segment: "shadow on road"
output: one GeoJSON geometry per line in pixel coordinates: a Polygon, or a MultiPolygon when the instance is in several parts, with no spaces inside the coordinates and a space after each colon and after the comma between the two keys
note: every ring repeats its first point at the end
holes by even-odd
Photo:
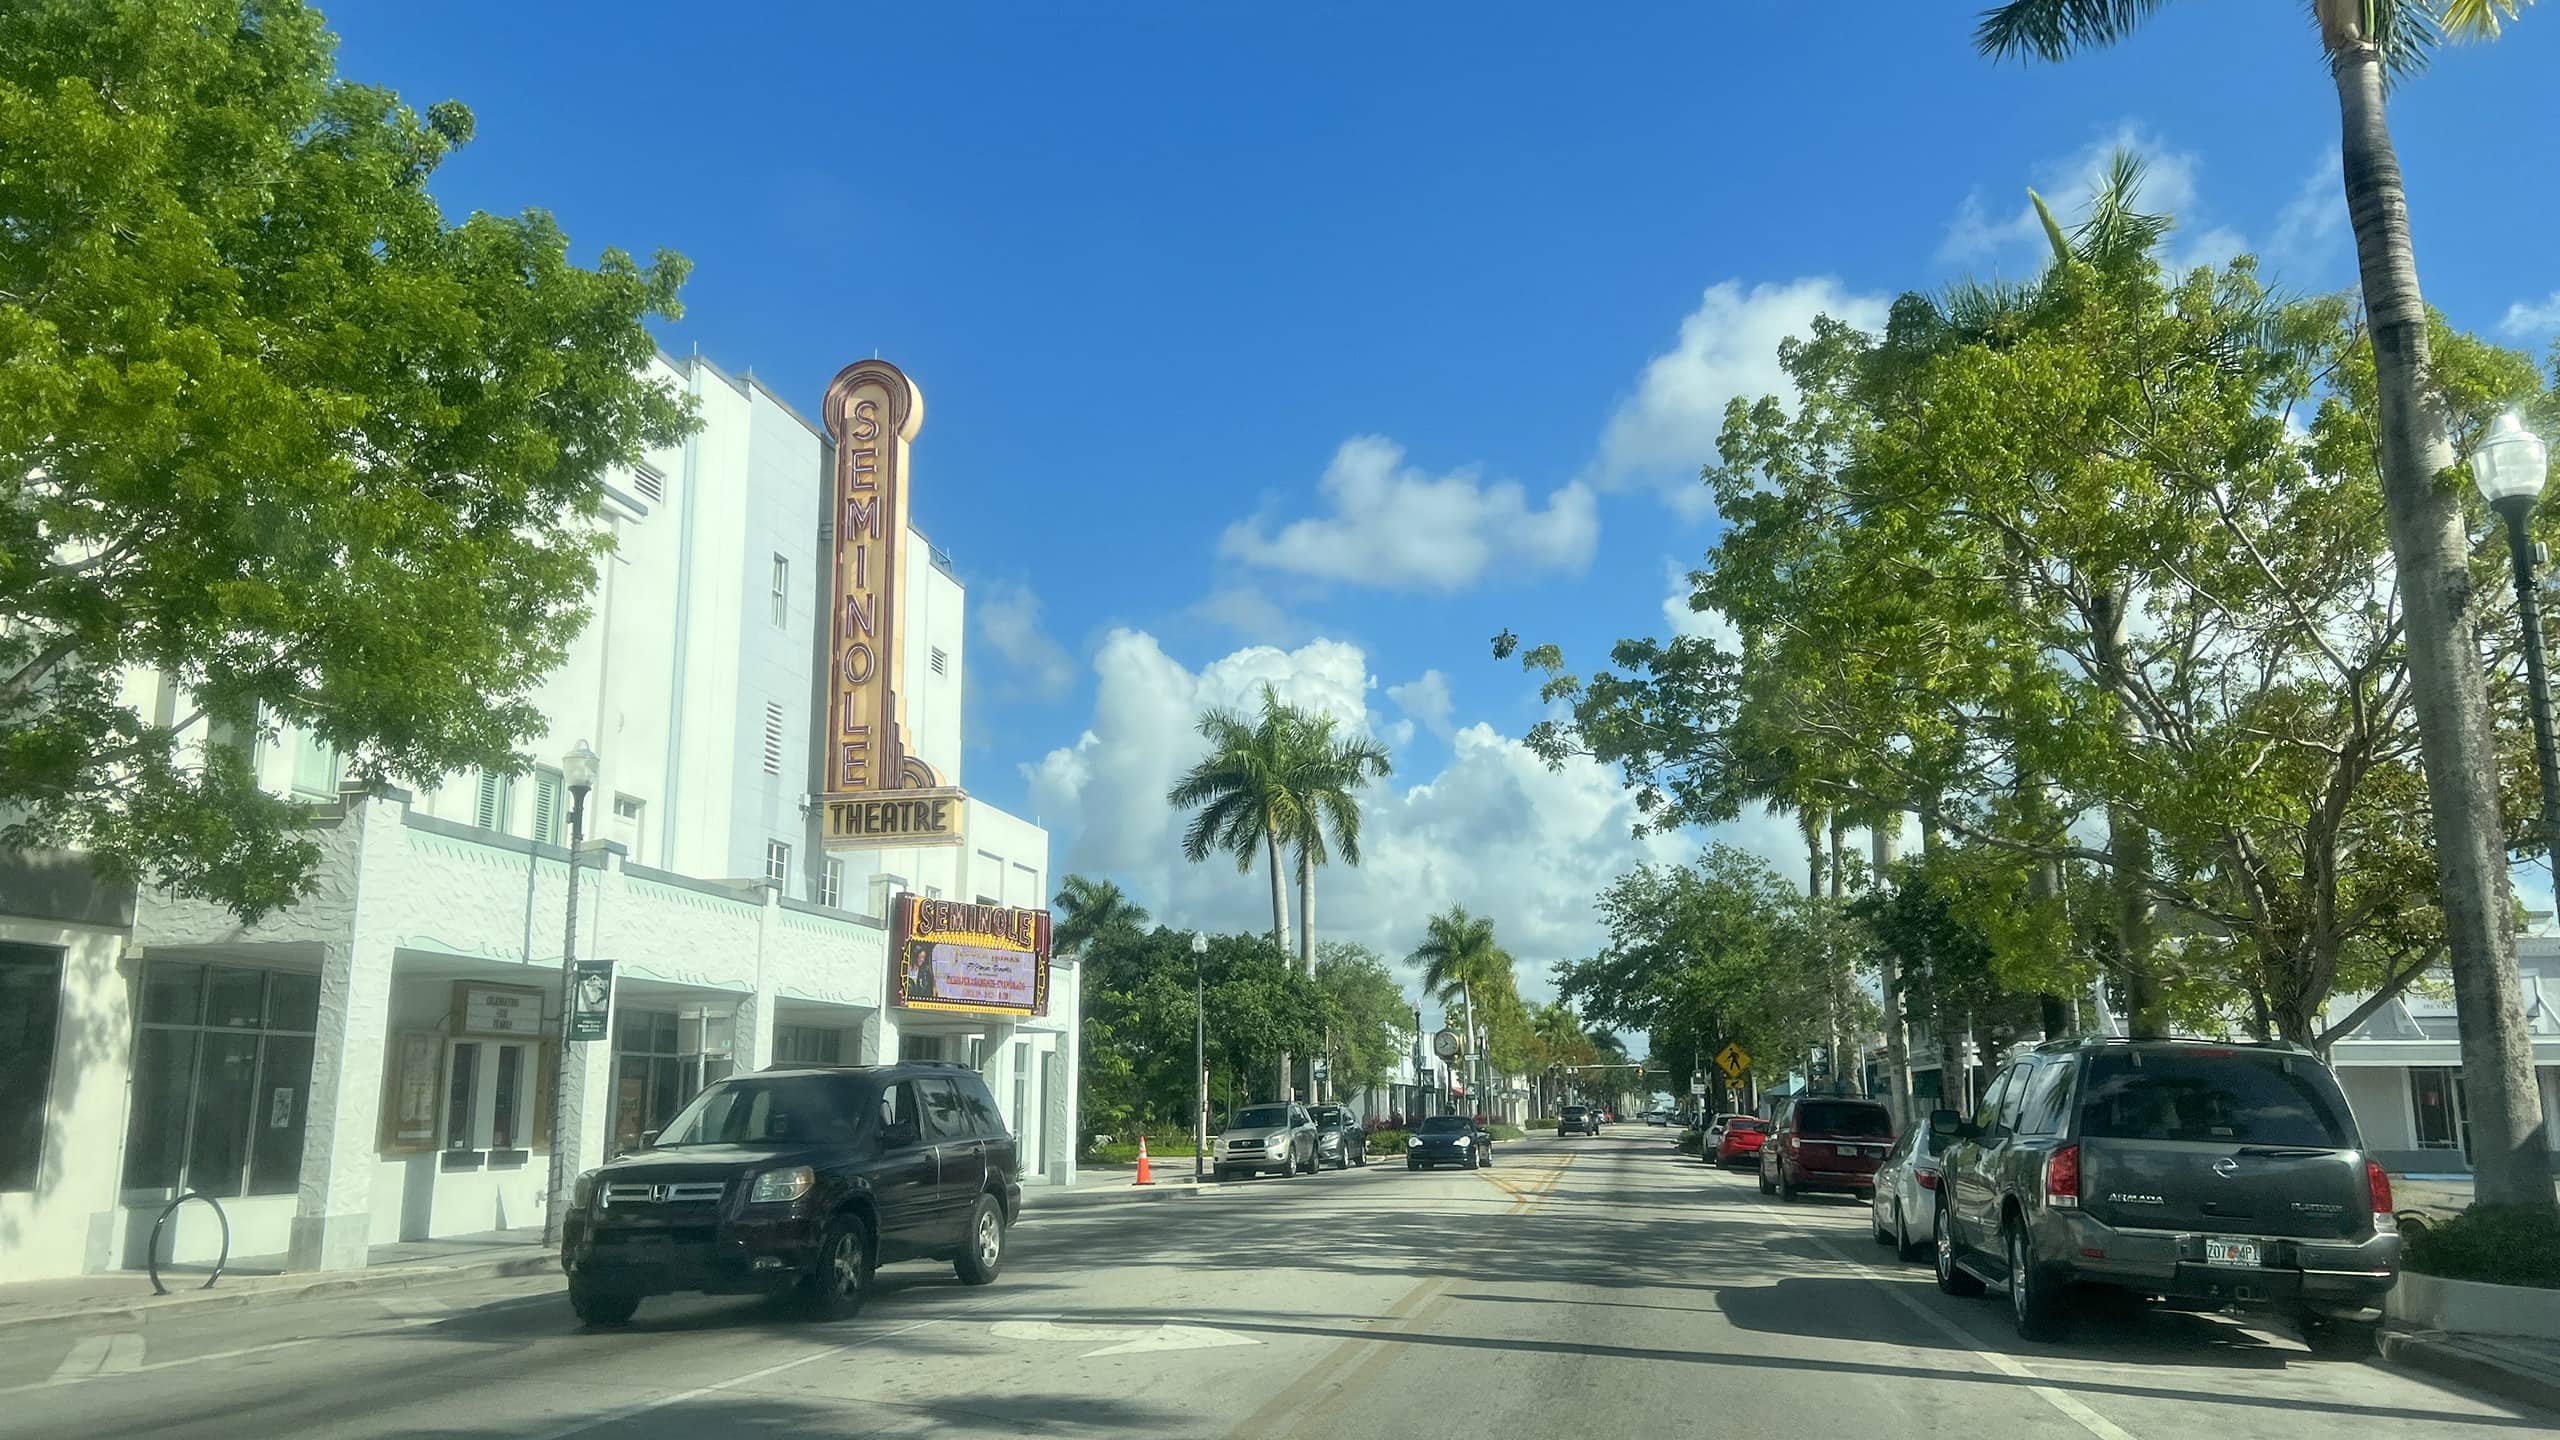
{"type": "MultiPolygon", "coordinates": [[[[896,1437],[1032,1432],[1057,1435],[1165,1435],[1199,1433],[1198,1415],[1099,1397],[1057,1393],[996,1392],[929,1402],[845,1401],[810,1403],[734,1390],[676,1402],[595,1426],[591,1433],[603,1440],[695,1440],[705,1436],[896,1437]]],[[[527,1433],[521,1417],[473,1425],[443,1425],[378,1432],[396,1440],[512,1440],[527,1433]]]]}

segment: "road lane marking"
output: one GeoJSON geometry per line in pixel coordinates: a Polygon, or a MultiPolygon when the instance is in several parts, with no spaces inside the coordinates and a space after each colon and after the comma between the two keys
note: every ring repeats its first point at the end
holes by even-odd
{"type": "MultiPolygon", "coordinates": [[[[2023,1382],[2022,1388],[2042,1399],[2099,1440],[2137,1440],[2134,1435],[2009,1356],[1979,1348],[1976,1336],[1911,1295],[1908,1285],[1888,1277],[1839,1248],[1823,1236],[1798,1225],[1809,1240],[1954,1342],[1957,1347],[2008,1377],[2023,1382]]],[[[1755,1199],[1749,1203],[1774,1218],[1793,1219],[1787,1212],[1755,1199]]]]}
{"type": "Polygon", "coordinates": [[[47,1384],[71,1383],[107,1375],[128,1374],[141,1368],[145,1352],[144,1338],[140,1333],[127,1332],[105,1335],[88,1335],[78,1340],[53,1372],[47,1384]]]}
{"type": "MultiPolygon", "coordinates": [[[[229,1350],[171,1360],[142,1363],[116,1373],[138,1376],[273,1353],[326,1340],[386,1338],[398,1331],[370,1329],[297,1337],[229,1350]]],[[[91,1377],[80,1373],[65,1378],[58,1373],[55,1378],[0,1388],[0,1397],[72,1383],[91,1377]]],[[[519,1308],[554,1301],[557,1296],[549,1294],[496,1302],[472,1308],[479,1311],[519,1308]]],[[[141,1355],[141,1335],[133,1335],[137,1363],[141,1355]]]]}
{"type": "Polygon", "coordinates": [[[1229,1432],[1230,1438],[1296,1434],[1304,1421],[1326,1407],[1332,1398],[1352,1392],[1348,1382],[1336,1386],[1335,1377],[1388,1350],[1386,1339],[1410,1327],[1405,1323],[1446,1292],[1453,1281],[1448,1277],[1434,1277],[1418,1282],[1376,1319],[1368,1322],[1362,1335],[1346,1339],[1229,1432]]]}
{"type": "Polygon", "coordinates": [[[567,1440],[657,1410],[709,1396],[829,1358],[945,1321],[940,1318],[919,1321],[678,1393],[627,1406],[536,1437],[531,1440],[567,1440]]]}

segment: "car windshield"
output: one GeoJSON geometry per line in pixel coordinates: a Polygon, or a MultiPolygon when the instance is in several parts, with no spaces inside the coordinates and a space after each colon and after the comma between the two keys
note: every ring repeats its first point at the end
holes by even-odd
{"type": "Polygon", "coordinates": [[[1469,1132],[1474,1128],[1471,1121],[1465,1117],[1450,1115],[1428,1117],[1421,1126],[1421,1132],[1427,1134],[1460,1133],[1469,1132]]]}
{"type": "Polygon", "coordinates": [[[1758,1133],[1765,1132],[1769,1127],[1768,1122],[1754,1118],[1744,1117],[1735,1117],[1724,1122],[1728,1132],[1743,1132],[1758,1133]]]}
{"type": "Polygon", "coordinates": [[[1578,1106],[1569,1106],[1564,1108],[1562,1113],[1564,1117],[1578,1117],[1587,1113],[1586,1107],[1578,1106]]]}
{"type": "Polygon", "coordinates": [[[2326,1069],[2307,1056],[2257,1052],[2182,1050],[2102,1053],[2091,1062],[2088,1087],[2081,1105],[2081,1134],[2101,1138],[2344,1148],[2351,1141],[2343,1099],[2326,1069]]]}
{"type": "Polygon", "coordinates": [[[1314,1121],[1320,1126],[1333,1126],[1340,1123],[1344,1118],[1344,1113],[1340,1106],[1318,1106],[1311,1111],[1314,1121]]]}
{"type": "Polygon", "coordinates": [[[718,1145],[768,1146],[843,1143],[851,1139],[858,1111],[851,1083],[839,1077],[803,1076],[728,1079],[709,1086],[671,1120],[656,1142],[655,1149],[718,1145]]]}
{"type": "Polygon", "coordinates": [[[1289,1108],[1282,1105],[1259,1105],[1247,1107],[1235,1113],[1226,1128],[1235,1129],[1277,1128],[1289,1124],[1289,1108]]]}
{"type": "Polygon", "coordinates": [[[1803,1104],[1797,1112],[1796,1127],[1799,1133],[1871,1138],[1889,1138],[1892,1133],[1890,1116],[1884,1107],[1868,1104],[1815,1101],[1803,1104]]]}

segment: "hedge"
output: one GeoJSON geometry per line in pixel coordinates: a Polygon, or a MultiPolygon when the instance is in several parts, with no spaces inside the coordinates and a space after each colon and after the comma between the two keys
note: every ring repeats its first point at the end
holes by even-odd
{"type": "Polygon", "coordinates": [[[2457,1280],[2560,1290],[2560,1214],[2536,1207],[2509,1205],[2474,1205],[2456,1218],[2410,1234],[2404,1249],[2406,1269],[2457,1280]]]}

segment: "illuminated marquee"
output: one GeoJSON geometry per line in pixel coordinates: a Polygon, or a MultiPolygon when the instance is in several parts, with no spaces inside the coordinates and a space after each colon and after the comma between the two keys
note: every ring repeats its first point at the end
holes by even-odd
{"type": "Polygon", "coordinates": [[[965,797],[910,751],[899,679],[903,676],[903,628],[907,601],[903,550],[909,523],[908,464],[910,445],[922,423],[923,407],[918,389],[896,366],[876,359],[849,364],[829,385],[821,415],[836,448],[832,518],[834,550],[828,593],[831,638],[824,774],[825,844],[831,849],[959,843],[965,836],[965,797]]]}
{"type": "Polygon", "coordinates": [[[893,903],[889,1000],[897,1008],[1040,1017],[1048,1011],[1051,917],[1047,911],[960,903],[900,894],[893,903]]]}

